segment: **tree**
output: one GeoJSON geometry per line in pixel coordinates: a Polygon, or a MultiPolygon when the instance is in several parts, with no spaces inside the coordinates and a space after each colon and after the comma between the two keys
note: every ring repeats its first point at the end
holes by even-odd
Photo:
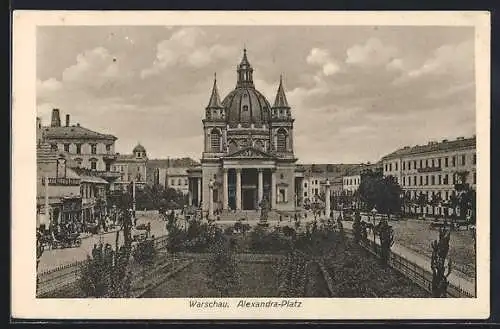
{"type": "Polygon", "coordinates": [[[432,279],[432,297],[439,298],[446,297],[446,292],[448,285],[448,281],[447,279],[451,272],[452,268],[452,263],[450,259],[446,267],[446,261],[449,249],[449,243],[451,231],[448,227],[444,226],[440,228],[438,240],[436,240],[431,243],[432,251],[431,261],[432,279]]]}
{"type": "Polygon", "coordinates": [[[401,207],[401,188],[393,176],[382,177],[384,176],[378,172],[365,171],[362,175],[361,183],[359,189],[360,200],[367,206],[368,210],[370,210],[375,207],[377,208],[379,212],[390,215],[399,212],[401,207]]]}
{"type": "Polygon", "coordinates": [[[393,226],[389,226],[386,220],[380,222],[378,229],[379,236],[381,247],[381,260],[384,265],[388,264],[390,257],[390,250],[394,242],[394,231],[392,227],[393,226]]]}
{"type": "Polygon", "coordinates": [[[354,221],[352,226],[354,237],[354,241],[355,243],[359,243],[362,237],[361,217],[359,213],[360,212],[356,212],[354,217],[354,221]]]}
{"type": "Polygon", "coordinates": [[[470,212],[470,220],[468,221],[475,223],[476,196],[475,192],[472,188],[470,184],[467,183],[467,178],[469,175],[469,171],[461,171],[456,174],[457,178],[455,186],[455,190],[457,191],[457,197],[456,204],[460,211],[460,216],[461,220],[466,220],[466,214],[470,212]]]}
{"type": "Polygon", "coordinates": [[[421,192],[420,192],[417,198],[416,202],[417,204],[420,208],[420,213],[423,214],[424,214],[424,206],[425,208],[428,204],[428,200],[427,195],[421,192]]]}
{"type": "Polygon", "coordinates": [[[213,245],[211,251],[211,255],[208,267],[208,276],[209,280],[208,285],[219,292],[219,297],[229,297],[231,293],[239,286],[240,281],[240,277],[236,262],[228,241],[221,236],[213,245]]]}
{"type": "Polygon", "coordinates": [[[432,214],[435,215],[435,207],[437,207],[442,201],[442,199],[440,195],[435,193],[436,194],[432,194],[431,199],[429,202],[429,203],[432,207],[432,214]]]}

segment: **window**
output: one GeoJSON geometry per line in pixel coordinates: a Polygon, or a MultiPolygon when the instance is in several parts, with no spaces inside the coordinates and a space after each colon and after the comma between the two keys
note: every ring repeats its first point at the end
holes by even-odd
{"type": "Polygon", "coordinates": [[[464,166],[466,165],[466,155],[462,155],[461,158],[462,162],[461,160],[461,165],[464,166]]]}
{"type": "Polygon", "coordinates": [[[399,170],[398,169],[398,164],[396,161],[395,166],[395,171],[399,170]]]}
{"type": "Polygon", "coordinates": [[[423,184],[423,176],[420,176],[420,186],[424,185],[423,184]]]}
{"type": "Polygon", "coordinates": [[[438,175],[438,185],[441,185],[442,183],[442,176],[440,175],[438,175]]]}
{"type": "Polygon", "coordinates": [[[285,203],[283,202],[287,202],[286,199],[286,193],[285,189],[279,189],[279,201],[285,203]]]}
{"type": "Polygon", "coordinates": [[[91,154],[97,154],[97,145],[95,144],[91,144],[91,154]]]}
{"type": "Polygon", "coordinates": [[[386,173],[388,170],[388,166],[389,165],[385,164],[385,169],[386,173]]]}
{"type": "Polygon", "coordinates": [[[435,185],[435,177],[433,174],[431,177],[431,185],[435,185]]]}
{"type": "Polygon", "coordinates": [[[211,139],[211,150],[214,152],[220,152],[221,138],[220,130],[213,128],[210,134],[211,139]]]}
{"type": "Polygon", "coordinates": [[[402,170],[406,170],[406,163],[404,160],[402,163],[402,170]]]}
{"type": "Polygon", "coordinates": [[[81,144],[76,144],[76,154],[81,154],[81,144]]]}
{"type": "Polygon", "coordinates": [[[476,154],[473,154],[473,163],[475,166],[476,162],[476,154]]]}
{"type": "Polygon", "coordinates": [[[423,161],[421,158],[420,161],[419,168],[423,168],[423,161]]]}
{"type": "Polygon", "coordinates": [[[445,191],[445,200],[448,200],[449,196],[449,192],[447,191],[445,191]]]}
{"type": "Polygon", "coordinates": [[[95,160],[91,160],[91,168],[92,170],[96,170],[97,168],[97,161],[95,160]]]}
{"type": "Polygon", "coordinates": [[[476,184],[476,172],[474,172],[473,175],[473,184],[476,184]]]}
{"type": "Polygon", "coordinates": [[[64,144],[64,150],[65,152],[69,152],[70,150],[70,144],[64,144]]]}
{"type": "Polygon", "coordinates": [[[280,174],[280,179],[284,179],[284,175],[282,174],[280,174]]]}
{"type": "Polygon", "coordinates": [[[427,174],[425,177],[425,185],[429,185],[429,177],[427,174]]]}
{"type": "Polygon", "coordinates": [[[318,193],[318,188],[315,188],[314,191],[314,193],[317,197],[318,193]]]}
{"type": "Polygon", "coordinates": [[[111,152],[111,146],[112,145],[108,144],[106,146],[106,152],[111,152]]]}
{"type": "Polygon", "coordinates": [[[51,150],[53,151],[57,151],[58,149],[57,144],[51,144],[51,150]]]}
{"type": "Polygon", "coordinates": [[[452,167],[455,167],[456,165],[456,157],[454,156],[452,156],[451,160],[452,158],[452,167]]]}
{"type": "Polygon", "coordinates": [[[243,110],[244,112],[248,111],[248,106],[246,105],[243,106],[243,110]]]}
{"type": "Polygon", "coordinates": [[[416,186],[417,184],[417,176],[413,176],[413,185],[416,186]]]}
{"type": "Polygon", "coordinates": [[[444,166],[447,167],[448,167],[449,163],[448,161],[448,157],[445,157],[444,160],[444,166]]]}
{"type": "Polygon", "coordinates": [[[407,185],[406,184],[406,177],[403,177],[403,186],[407,185]]]}
{"type": "Polygon", "coordinates": [[[317,185],[318,184],[318,180],[315,180],[315,184],[317,185]]]}
{"type": "Polygon", "coordinates": [[[441,168],[441,158],[440,158],[436,161],[438,161],[438,168],[441,168]]]}
{"type": "Polygon", "coordinates": [[[106,171],[110,171],[110,164],[108,163],[106,163],[106,171]]]}
{"type": "Polygon", "coordinates": [[[428,159],[426,159],[425,162],[425,167],[428,168],[429,166],[428,159]]]}
{"type": "Polygon", "coordinates": [[[307,183],[305,181],[304,186],[304,188],[307,188],[307,183]]]}
{"type": "Polygon", "coordinates": [[[445,174],[443,178],[443,183],[444,185],[448,185],[448,174],[445,174]]]}
{"type": "Polygon", "coordinates": [[[277,135],[277,148],[278,152],[284,152],[286,151],[287,135],[286,131],[283,129],[279,129],[277,135]]]}
{"type": "Polygon", "coordinates": [[[389,171],[392,171],[392,163],[389,163],[389,171]]]}
{"type": "Polygon", "coordinates": [[[415,159],[413,162],[413,169],[417,169],[417,162],[415,159]]]}

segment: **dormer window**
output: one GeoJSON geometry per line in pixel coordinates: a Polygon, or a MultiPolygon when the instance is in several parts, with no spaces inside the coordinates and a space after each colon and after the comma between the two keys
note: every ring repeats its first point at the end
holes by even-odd
{"type": "Polygon", "coordinates": [[[243,106],[243,110],[244,112],[248,111],[248,106],[246,105],[243,106]]]}

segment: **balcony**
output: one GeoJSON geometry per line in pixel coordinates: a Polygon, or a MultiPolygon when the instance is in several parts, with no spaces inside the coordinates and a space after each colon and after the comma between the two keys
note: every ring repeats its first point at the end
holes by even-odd
{"type": "Polygon", "coordinates": [[[117,157],[117,154],[115,153],[107,153],[103,155],[103,160],[106,161],[115,161],[117,157]]]}
{"type": "MultiPolygon", "coordinates": [[[[55,186],[53,185],[62,186],[79,186],[80,184],[80,179],[78,178],[61,178],[49,177],[48,180],[48,185],[50,185],[55,186]]],[[[45,177],[42,177],[42,184],[45,184],[45,177]]]]}

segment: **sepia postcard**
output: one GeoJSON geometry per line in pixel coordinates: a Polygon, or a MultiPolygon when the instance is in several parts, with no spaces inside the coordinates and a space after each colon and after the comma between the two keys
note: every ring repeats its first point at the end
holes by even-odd
{"type": "Polygon", "coordinates": [[[13,14],[12,175],[12,317],[20,319],[243,319],[323,320],[328,319],[487,319],[490,313],[490,175],[490,17],[488,12],[184,12],[18,11],[13,14]]]}

